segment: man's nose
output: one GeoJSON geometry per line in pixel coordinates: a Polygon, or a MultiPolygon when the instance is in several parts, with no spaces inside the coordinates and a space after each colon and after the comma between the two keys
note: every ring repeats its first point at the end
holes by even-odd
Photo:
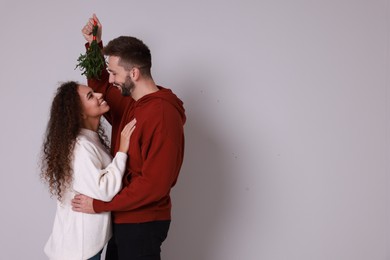
{"type": "Polygon", "coordinates": [[[114,83],[114,76],[111,74],[109,74],[109,83],[112,83],[110,84],[114,83]]]}
{"type": "Polygon", "coordinates": [[[95,92],[94,94],[98,100],[99,99],[102,98],[103,94],[102,96],[102,93],[99,93],[95,92]]]}

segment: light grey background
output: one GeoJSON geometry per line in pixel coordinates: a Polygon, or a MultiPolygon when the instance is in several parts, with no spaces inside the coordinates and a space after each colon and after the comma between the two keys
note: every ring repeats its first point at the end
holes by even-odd
{"type": "Polygon", "coordinates": [[[105,42],[120,35],[134,35],[144,40],[152,50],[154,77],[157,83],[170,88],[184,101],[188,118],[186,126],[186,155],[178,184],[173,191],[173,220],[169,236],[163,247],[163,259],[184,260],[381,260],[390,259],[389,244],[389,158],[389,85],[390,13],[388,0],[312,0],[170,1],[0,1],[0,43],[2,56],[0,84],[1,133],[0,137],[1,167],[0,196],[1,200],[0,259],[44,259],[43,248],[52,226],[55,204],[38,177],[37,162],[52,96],[59,81],[74,80],[85,82],[79,71],[74,69],[78,55],[84,52],[81,28],[94,11],[98,14],[104,27],[103,38],[105,42]]]}

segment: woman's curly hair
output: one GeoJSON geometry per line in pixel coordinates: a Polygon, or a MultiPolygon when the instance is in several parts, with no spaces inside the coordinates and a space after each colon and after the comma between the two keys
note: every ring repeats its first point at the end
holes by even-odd
{"type": "MultiPolygon", "coordinates": [[[[71,183],[73,173],[71,164],[73,157],[73,151],[77,137],[83,125],[82,110],[82,106],[80,97],[78,93],[78,89],[79,83],[72,81],[61,84],[58,88],[51,107],[50,116],[45,135],[45,138],[42,149],[41,168],[41,178],[48,184],[50,193],[61,200],[64,191],[71,183]]],[[[100,140],[104,146],[108,149],[108,140],[100,124],[98,132],[100,140]]]]}

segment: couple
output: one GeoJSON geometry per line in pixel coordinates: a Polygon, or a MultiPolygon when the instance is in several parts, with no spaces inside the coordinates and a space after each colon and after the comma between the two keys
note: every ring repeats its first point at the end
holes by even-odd
{"type": "MultiPolygon", "coordinates": [[[[160,248],[167,235],[171,217],[170,189],[175,185],[183,161],[184,147],[184,135],[183,126],[186,119],[182,102],[168,89],[156,85],[151,75],[151,56],[149,48],[141,41],[133,37],[121,36],[109,42],[103,49],[103,54],[108,56],[107,71],[103,70],[100,79],[88,79],[88,86],[72,82],[63,83],[58,89],[53,101],[43,149],[42,178],[46,180],[53,195],[57,197],[57,209],[52,233],[45,247],[45,252],[50,259],[64,259],[68,260],[99,259],[103,248],[108,241],[106,259],[160,259],[160,248]],[[100,118],[103,114],[112,127],[111,148],[112,159],[108,152],[107,140],[100,126],[100,118]]],[[[101,38],[102,26],[95,14],[81,30],[87,42],[86,47],[93,41],[92,30],[95,20],[98,26],[97,40],[102,48],[101,38]]]]}

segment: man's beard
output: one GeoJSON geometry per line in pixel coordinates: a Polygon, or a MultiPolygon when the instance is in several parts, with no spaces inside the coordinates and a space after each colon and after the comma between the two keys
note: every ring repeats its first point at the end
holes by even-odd
{"type": "Polygon", "coordinates": [[[135,86],[134,82],[133,82],[129,76],[127,76],[124,83],[122,84],[120,84],[121,90],[122,97],[123,96],[130,96],[135,86]]]}

